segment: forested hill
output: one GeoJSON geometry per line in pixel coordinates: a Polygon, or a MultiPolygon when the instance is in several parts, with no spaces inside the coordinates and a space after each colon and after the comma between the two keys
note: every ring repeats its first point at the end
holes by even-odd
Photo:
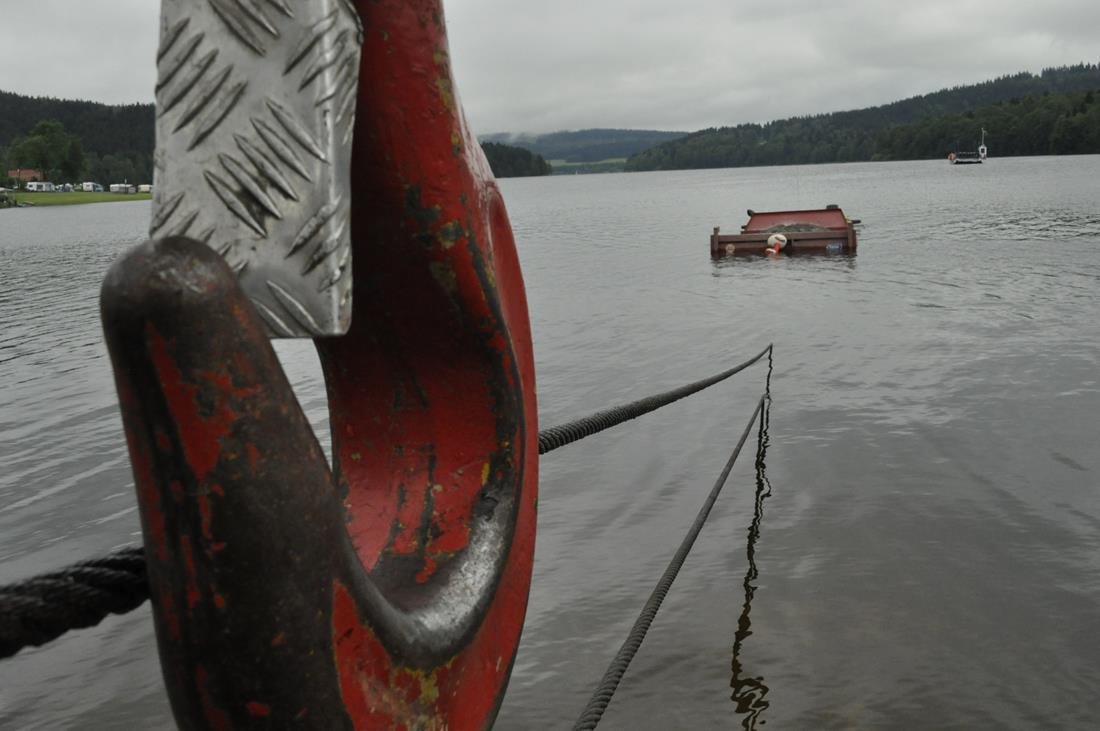
{"type": "Polygon", "coordinates": [[[944,156],[944,141],[958,141],[961,150],[977,150],[979,129],[984,128],[992,132],[985,139],[994,157],[1028,155],[1100,153],[1100,88],[1096,91],[1053,93],[1014,99],[959,114],[939,116],[911,124],[894,126],[879,133],[875,145],[875,158],[882,160],[933,158],[944,156]]]}
{"type": "Polygon", "coordinates": [[[139,105],[112,106],[93,102],[22,96],[14,93],[0,91],[0,147],[7,147],[15,138],[28,134],[39,121],[50,119],[61,122],[67,130],[80,138],[85,151],[100,155],[138,152],[151,155],[154,145],[154,108],[153,104],[139,105]]]}
{"type": "Polygon", "coordinates": [[[548,160],[561,160],[574,163],[585,163],[624,158],[664,142],[682,137],[687,133],[648,130],[614,129],[585,129],[573,131],[562,131],[539,135],[502,133],[480,136],[482,142],[503,143],[524,148],[536,153],[548,160]]]}
{"type": "Polygon", "coordinates": [[[499,178],[537,176],[550,175],[552,171],[551,165],[546,162],[543,157],[525,149],[492,142],[483,142],[481,145],[495,177],[499,178]]]}
{"type": "MultiPolygon", "coordinates": [[[[901,148],[896,145],[880,151],[878,145],[883,133],[895,127],[954,115],[977,114],[977,110],[1002,102],[1059,93],[1100,90],[1100,68],[1092,63],[1048,69],[1037,75],[1025,72],[973,85],[960,86],[871,108],[780,120],[763,125],[751,124],[703,130],[632,156],[627,162],[626,170],[681,169],[859,161],[895,158],[901,148]]],[[[915,156],[941,156],[953,148],[961,133],[951,132],[946,137],[927,140],[924,153],[915,156]]],[[[972,145],[982,123],[974,121],[970,130],[961,140],[965,146],[972,145]]],[[[990,122],[986,126],[995,137],[997,128],[990,122]]],[[[991,151],[1002,154],[990,137],[991,151]]]]}
{"type": "Polygon", "coordinates": [[[153,104],[138,104],[115,106],[93,102],[26,96],[0,91],[0,168],[10,162],[5,154],[19,139],[28,136],[40,121],[51,120],[60,122],[67,133],[80,140],[86,159],[86,171],[92,178],[104,182],[120,182],[124,179],[141,182],[152,182],[155,135],[154,123],[155,113],[153,104]]]}

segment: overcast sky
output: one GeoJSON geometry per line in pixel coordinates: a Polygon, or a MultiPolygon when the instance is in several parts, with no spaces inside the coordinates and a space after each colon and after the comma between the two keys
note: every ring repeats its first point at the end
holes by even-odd
{"type": "MultiPolygon", "coordinates": [[[[537,132],[595,127],[689,130],[872,105],[1018,71],[1100,59],[1100,0],[828,0],[455,0],[446,4],[452,55],[460,95],[475,132],[537,132]]],[[[0,90],[117,103],[152,100],[159,3],[154,0],[0,0],[0,90]]]]}

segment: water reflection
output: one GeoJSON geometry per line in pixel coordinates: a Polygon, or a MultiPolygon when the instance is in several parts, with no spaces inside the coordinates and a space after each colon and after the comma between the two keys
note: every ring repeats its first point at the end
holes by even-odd
{"type": "Polygon", "coordinates": [[[766,699],[769,689],[762,676],[751,676],[746,673],[741,661],[741,652],[744,640],[752,634],[750,618],[751,604],[756,588],[753,583],[758,578],[758,571],[755,561],[755,546],[760,534],[764,500],[771,495],[772,489],[766,473],[765,457],[769,441],[768,428],[771,407],[770,384],[772,364],[769,358],[765,405],[759,423],[757,452],[755,464],[756,472],[756,486],[753,517],[748,530],[747,550],[748,568],[743,581],[744,601],[734,637],[731,666],[732,677],[730,683],[732,690],[731,700],[735,703],[736,712],[743,715],[741,725],[747,730],[766,723],[761,716],[771,703],[766,699]]]}
{"type": "Polygon", "coordinates": [[[722,276],[722,270],[732,269],[738,267],[766,266],[781,262],[797,267],[810,261],[816,267],[824,266],[828,269],[840,271],[852,271],[856,270],[857,252],[847,253],[807,252],[795,255],[772,257],[760,255],[746,256],[735,255],[715,257],[711,257],[712,267],[712,276],[722,276]]]}

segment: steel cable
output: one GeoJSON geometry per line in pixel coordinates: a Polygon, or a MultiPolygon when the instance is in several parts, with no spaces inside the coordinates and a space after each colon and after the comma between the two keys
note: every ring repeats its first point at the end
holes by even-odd
{"type": "Polygon", "coordinates": [[[773,346],[770,344],[756,356],[728,370],[711,377],[659,394],[651,396],[626,404],[603,410],[586,417],[557,426],[541,430],[538,436],[539,454],[543,454],[650,412],[716,384],[754,364],[766,355],[770,355],[773,346]]]}
{"type": "Polygon", "coordinates": [[[105,557],[81,562],[61,570],[42,575],[6,586],[0,586],[0,658],[9,657],[25,647],[45,644],[69,630],[97,625],[109,614],[122,614],[137,608],[149,597],[144,550],[139,546],[120,550],[105,557]]]}
{"type": "MultiPolygon", "coordinates": [[[[0,587],[0,659],[10,657],[24,648],[45,644],[69,630],[95,626],[109,614],[121,614],[137,609],[149,596],[143,547],[135,546],[121,549],[105,557],[84,561],[64,569],[0,587]]],[[[540,431],[538,438],[540,455],[655,410],[722,381],[759,361],[765,355],[769,355],[769,376],[770,380],[772,344],[770,344],[756,356],[730,369],[709,378],[627,404],[604,410],[572,422],[540,431]]]]}
{"type": "Polygon", "coordinates": [[[596,690],[573,727],[575,731],[594,729],[601,719],[630,663],[640,647],[662,603],[708,517],[756,420],[762,411],[767,394],[761,396],[753,413],[729,459],[684,539],[648,599],[625,641],[609,666],[596,690]]]}

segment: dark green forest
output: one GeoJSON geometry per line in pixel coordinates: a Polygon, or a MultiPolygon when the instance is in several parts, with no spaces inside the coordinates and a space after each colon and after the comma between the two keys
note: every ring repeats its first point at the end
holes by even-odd
{"type": "Polygon", "coordinates": [[[618,129],[585,129],[573,131],[562,131],[539,135],[515,135],[507,133],[487,135],[480,138],[482,142],[505,143],[531,150],[549,160],[562,160],[573,163],[588,163],[619,158],[625,158],[661,143],[682,137],[687,133],[662,131],[618,129]]]}
{"type": "Polygon", "coordinates": [[[957,141],[961,150],[977,150],[977,133],[982,127],[993,132],[986,137],[986,144],[997,157],[1030,155],[1100,153],[1100,86],[1097,91],[1054,93],[1012,99],[961,114],[947,115],[887,129],[876,138],[875,159],[884,160],[918,159],[942,156],[954,148],[954,143],[945,147],[944,141],[957,141]]]}
{"type": "Polygon", "coordinates": [[[21,166],[15,156],[22,143],[32,136],[40,122],[51,121],[60,123],[65,133],[78,139],[84,158],[83,169],[79,175],[64,177],[64,182],[77,182],[81,179],[92,179],[105,184],[116,182],[152,183],[152,157],[155,137],[153,104],[113,106],[91,102],[26,96],[0,91],[0,176],[8,169],[21,166]]]}
{"type": "Polygon", "coordinates": [[[551,175],[551,165],[547,163],[543,157],[523,148],[489,142],[485,142],[481,144],[494,175],[499,178],[551,175]]]}
{"type": "MultiPolygon", "coordinates": [[[[956,87],[871,108],[704,130],[690,134],[644,130],[593,129],[538,135],[488,135],[481,140],[496,176],[549,175],[548,159],[585,163],[627,157],[626,170],[681,169],[943,157],[957,146],[974,150],[981,127],[988,129],[987,143],[992,156],[1047,154],[1100,153],[1100,68],[1093,63],[1046,69],[1039,74],[1024,72],[977,84],[956,87]]],[[[28,97],[0,91],[0,174],[13,167],[45,168],[53,182],[151,182],[154,139],[154,105],[111,106],[92,102],[28,97]]]]}
{"type": "Polygon", "coordinates": [[[47,120],[38,122],[27,137],[17,138],[8,149],[6,162],[8,167],[37,170],[44,174],[45,179],[76,181],[80,179],[87,167],[87,161],[81,141],[78,137],[67,132],[62,124],[54,120],[47,120]]]}
{"type": "MultiPolygon", "coordinates": [[[[112,106],[91,102],[26,96],[0,91],[0,176],[16,167],[41,169],[56,182],[76,182],[89,179],[105,184],[127,181],[134,183],[152,182],[152,159],[155,140],[155,110],[153,105],[112,106]]],[[[550,167],[543,157],[525,150],[505,145],[482,145],[497,177],[505,177],[550,174],[550,167]]]]}
{"type": "Polygon", "coordinates": [[[1090,63],[1050,69],[1036,75],[1025,72],[973,85],[957,87],[872,108],[780,120],[764,124],[751,124],[703,130],[632,156],[626,163],[626,170],[659,170],[861,161],[945,156],[959,142],[963,148],[975,149],[982,125],[989,131],[988,143],[992,155],[1055,154],[1100,150],[1082,148],[1089,136],[1081,131],[1091,118],[1076,111],[1084,97],[1076,100],[1074,94],[1100,89],[1100,68],[1090,63]],[[1000,104],[1008,113],[989,112],[1000,104]],[[1057,132],[1059,114],[1067,115],[1057,132]],[[1011,118],[1013,106],[1018,116],[1011,118]],[[1076,134],[1080,141],[1069,139],[1076,134]]]}

